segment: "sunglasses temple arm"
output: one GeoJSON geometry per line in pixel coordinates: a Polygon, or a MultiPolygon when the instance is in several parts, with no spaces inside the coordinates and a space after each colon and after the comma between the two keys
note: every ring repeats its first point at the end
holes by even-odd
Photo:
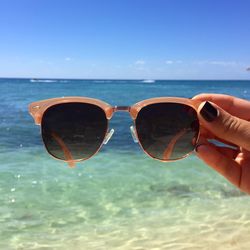
{"type": "Polygon", "coordinates": [[[179,132],[172,138],[167,147],[163,153],[163,158],[164,160],[168,160],[170,157],[173,151],[174,147],[179,139],[186,133],[186,129],[184,129],[179,132]]]}
{"type": "Polygon", "coordinates": [[[56,141],[61,148],[63,152],[66,159],[67,164],[68,162],[69,167],[75,167],[75,162],[70,151],[63,141],[56,133],[52,132],[52,136],[56,141]]]}

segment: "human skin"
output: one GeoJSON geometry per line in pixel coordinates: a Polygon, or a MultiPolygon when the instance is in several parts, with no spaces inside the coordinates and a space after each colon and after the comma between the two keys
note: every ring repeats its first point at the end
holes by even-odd
{"type": "Polygon", "coordinates": [[[200,139],[196,149],[197,156],[227,179],[241,190],[249,194],[250,194],[250,102],[242,99],[227,95],[217,94],[201,94],[192,98],[202,101],[198,110],[198,116],[202,126],[200,139]],[[234,149],[226,147],[220,147],[208,142],[208,139],[215,139],[234,146],[234,149]],[[209,105],[205,103],[209,101],[209,105]]]}

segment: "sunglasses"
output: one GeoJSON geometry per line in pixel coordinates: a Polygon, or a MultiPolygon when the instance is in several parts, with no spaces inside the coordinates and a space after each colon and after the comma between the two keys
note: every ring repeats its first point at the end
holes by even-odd
{"type": "Polygon", "coordinates": [[[120,111],[129,112],[134,124],[130,129],[134,141],[139,143],[144,152],[151,157],[164,162],[178,160],[188,156],[194,149],[198,140],[200,131],[200,124],[197,115],[197,111],[200,101],[190,99],[182,98],[167,97],[153,98],[141,101],[131,106],[112,106],[100,100],[83,97],[65,97],[61,98],[56,98],[34,102],[29,105],[29,111],[34,120],[37,125],[41,125],[41,133],[44,144],[49,154],[55,158],[67,162],[71,168],[77,162],[87,160],[98,152],[102,146],[108,142],[114,132],[114,129],[109,130],[108,124],[114,113],[120,111]]]}

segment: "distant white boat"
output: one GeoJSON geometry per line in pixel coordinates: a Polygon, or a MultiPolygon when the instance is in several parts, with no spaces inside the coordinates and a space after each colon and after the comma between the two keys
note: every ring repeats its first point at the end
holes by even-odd
{"type": "Polygon", "coordinates": [[[141,82],[146,83],[154,83],[155,81],[156,80],[146,79],[148,80],[144,80],[141,82]]]}

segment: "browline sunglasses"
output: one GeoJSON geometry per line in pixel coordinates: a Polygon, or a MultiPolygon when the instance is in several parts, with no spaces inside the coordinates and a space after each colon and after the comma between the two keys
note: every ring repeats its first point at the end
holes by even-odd
{"type": "Polygon", "coordinates": [[[197,115],[197,111],[201,101],[185,98],[165,97],[153,98],[141,101],[131,106],[112,106],[100,100],[83,97],[64,97],[60,98],[55,98],[34,102],[29,105],[29,111],[37,125],[41,125],[41,133],[44,144],[49,154],[55,158],[67,162],[70,167],[74,167],[76,162],[87,160],[98,152],[103,144],[107,143],[114,132],[114,129],[109,130],[108,123],[115,112],[122,111],[129,112],[134,124],[130,129],[134,141],[139,143],[144,152],[151,157],[164,162],[178,160],[187,156],[194,150],[198,140],[200,132],[200,124],[197,115]]]}

